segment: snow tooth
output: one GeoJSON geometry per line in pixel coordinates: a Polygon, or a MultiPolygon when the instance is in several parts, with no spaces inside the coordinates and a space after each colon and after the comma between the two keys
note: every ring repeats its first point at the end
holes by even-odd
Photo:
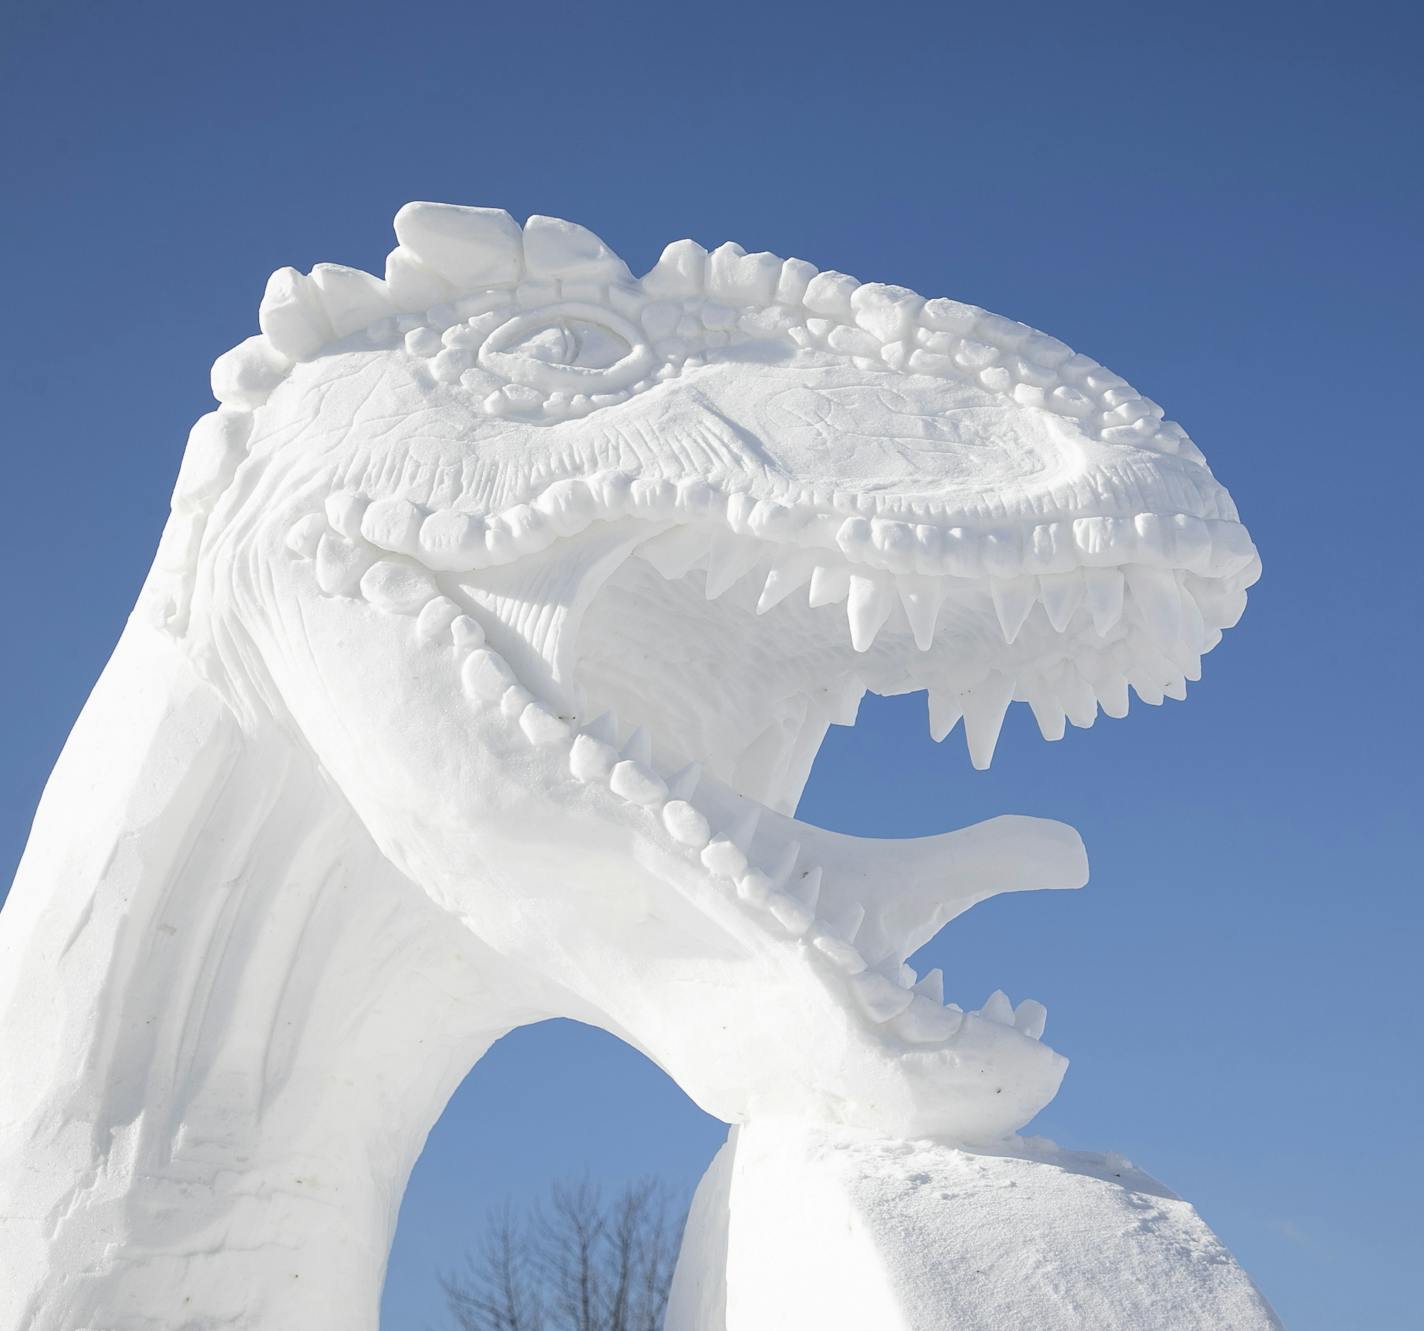
{"type": "Polygon", "coordinates": [[[953,729],[963,714],[961,702],[959,695],[947,689],[932,689],[928,690],[929,732],[934,742],[941,742],[953,729]]]}
{"type": "Polygon", "coordinates": [[[485,528],[482,520],[465,513],[446,510],[432,512],[421,525],[419,535],[422,562],[437,570],[451,571],[469,568],[484,562],[486,548],[484,540],[485,528]]]}
{"type": "Polygon", "coordinates": [[[823,877],[823,868],[818,865],[805,870],[798,876],[793,877],[785,888],[786,893],[800,902],[809,910],[814,913],[818,904],[823,877]]]}
{"type": "Polygon", "coordinates": [[[387,498],[374,501],[365,510],[360,520],[361,532],[366,541],[382,549],[413,556],[419,554],[419,534],[425,515],[415,504],[401,498],[387,498]]]}
{"type": "Polygon", "coordinates": [[[1184,592],[1180,599],[1180,606],[1182,618],[1182,638],[1195,655],[1199,656],[1206,641],[1208,633],[1202,611],[1195,598],[1189,593],[1184,592]]]}
{"type": "Polygon", "coordinates": [[[1045,687],[1035,686],[1026,698],[1043,738],[1048,741],[1062,740],[1065,732],[1066,715],[1061,704],[1045,687]]]}
{"type": "Polygon", "coordinates": [[[666,800],[668,792],[665,783],[641,761],[625,759],[613,765],[609,778],[610,787],[614,793],[629,802],[647,806],[657,805],[666,800]]]}
{"type": "Polygon", "coordinates": [[[349,542],[328,531],[319,538],[315,555],[315,576],[318,587],[327,595],[350,595],[354,593],[366,569],[374,562],[375,552],[366,544],[349,542]]]}
{"type": "Polygon", "coordinates": [[[644,727],[638,726],[633,731],[622,750],[623,756],[646,767],[652,764],[652,743],[650,735],[644,727]]]}
{"type": "Polygon", "coordinates": [[[853,976],[866,970],[866,964],[864,959],[853,945],[832,933],[820,932],[812,939],[812,945],[839,969],[853,976]]]}
{"type": "Polygon", "coordinates": [[[774,886],[768,875],[759,869],[750,868],[737,878],[735,885],[738,898],[753,905],[764,906],[768,904],[774,886]]]}
{"type": "Polygon", "coordinates": [[[288,532],[284,542],[287,548],[293,553],[304,559],[310,559],[314,557],[320,538],[329,529],[327,519],[322,514],[310,513],[298,520],[288,532]]]}
{"type": "Polygon", "coordinates": [[[1143,703],[1152,706],[1159,706],[1163,703],[1165,696],[1163,688],[1151,670],[1144,665],[1136,665],[1127,673],[1128,682],[1143,703]]]}
{"type": "Polygon", "coordinates": [[[866,688],[856,676],[847,676],[840,681],[825,688],[827,712],[833,725],[854,726],[866,688]]]}
{"type": "Polygon", "coordinates": [[[719,598],[747,573],[759,561],[760,551],[756,543],[740,539],[725,532],[719,532],[714,538],[708,556],[708,569],[704,594],[709,601],[719,598]]]}
{"type": "Polygon", "coordinates": [[[929,651],[933,644],[936,622],[946,594],[943,584],[937,579],[906,574],[897,580],[899,595],[919,651],[929,651]]]}
{"type": "Polygon", "coordinates": [[[1034,1040],[1040,1039],[1045,1029],[1047,1013],[1046,1007],[1035,999],[1024,999],[1015,1007],[1013,1015],[1013,1024],[1020,1033],[1034,1040]]]}
{"type": "Polygon", "coordinates": [[[847,602],[847,615],[853,649],[858,652],[868,651],[880,630],[889,618],[894,608],[894,597],[891,588],[879,579],[864,574],[851,574],[847,602]]]}
{"type": "Polygon", "coordinates": [[[1006,1026],[1014,1026],[1014,1009],[1009,999],[1002,989],[996,989],[985,1002],[978,1015],[1006,1026]]]}
{"type": "Polygon", "coordinates": [[[670,780],[669,787],[672,797],[677,800],[689,801],[695,793],[702,775],[702,766],[695,761],[688,764],[670,780]]]}
{"type": "Polygon", "coordinates": [[[881,1024],[897,1016],[910,1006],[914,996],[877,971],[867,970],[855,976],[849,982],[851,990],[867,1016],[875,1023],[881,1024]]]}
{"type": "Polygon", "coordinates": [[[1128,682],[1123,676],[1114,672],[1108,672],[1099,677],[1096,682],[1096,689],[1101,708],[1105,715],[1115,719],[1120,719],[1126,716],[1129,710],[1128,682]]]}
{"type": "Polygon", "coordinates": [[[605,711],[596,719],[582,727],[585,732],[594,738],[610,746],[617,746],[621,727],[616,714],[611,711],[605,711]]]}
{"type": "Polygon", "coordinates": [[[511,720],[517,719],[529,704],[534,701],[531,693],[516,682],[508,686],[499,698],[499,707],[502,715],[511,720]]]}
{"type": "Polygon", "coordinates": [[[1026,576],[1012,578],[990,577],[990,588],[996,614],[1006,642],[1012,645],[1022,628],[1037,598],[1038,587],[1034,578],[1026,576]]]}
{"type": "Polygon", "coordinates": [[[756,606],[756,614],[762,615],[803,585],[811,578],[815,565],[814,555],[808,551],[796,551],[789,555],[778,557],[771,567],[756,606]]]}
{"type": "Polygon", "coordinates": [[[1007,708],[1013,697],[1014,685],[1012,680],[998,673],[991,673],[981,684],[961,695],[967,744],[973,766],[979,770],[987,770],[990,766],[1007,708]]]}
{"type": "Polygon", "coordinates": [[[726,836],[712,837],[700,856],[703,865],[712,873],[725,878],[734,879],[746,870],[748,863],[747,858],[743,850],[726,836]]]}
{"type": "Polygon", "coordinates": [[[1083,569],[1085,596],[1096,631],[1101,636],[1105,636],[1118,622],[1122,614],[1124,591],[1124,579],[1120,569],[1108,567],[1090,568],[1083,569]]]}
{"type": "Polygon", "coordinates": [[[770,912],[793,937],[801,937],[807,932],[814,920],[814,914],[802,903],[784,892],[772,891],[766,903],[770,912]]]}
{"type": "Polygon", "coordinates": [[[665,828],[676,841],[701,852],[710,841],[710,827],[704,815],[684,799],[677,796],[675,791],[669,790],[673,796],[663,808],[662,815],[665,828]]]}
{"type": "Polygon", "coordinates": [[[1175,576],[1170,570],[1143,565],[1128,565],[1125,570],[1126,582],[1144,626],[1159,644],[1168,645],[1175,641],[1181,629],[1181,594],[1175,576]]]}
{"type": "Polygon", "coordinates": [[[784,888],[796,867],[801,849],[799,842],[792,840],[785,844],[774,865],[767,869],[768,876],[772,881],[775,888],[780,889],[784,888]]]}
{"type": "Polygon", "coordinates": [[[370,566],[361,577],[360,588],[363,598],[378,609],[397,615],[416,615],[437,592],[435,584],[428,572],[419,566],[381,559],[370,566]]]}
{"type": "Polygon", "coordinates": [[[942,1007],[924,996],[915,994],[909,1006],[891,1022],[891,1028],[900,1038],[912,1043],[928,1044],[941,1043],[955,1035],[963,1024],[963,1013],[942,1007]]]}
{"type": "Polygon", "coordinates": [[[457,655],[461,655],[483,645],[485,641],[485,634],[481,625],[473,618],[464,614],[458,614],[450,621],[449,630],[451,641],[457,655]]]}
{"type": "Polygon", "coordinates": [[[1095,723],[1097,711],[1097,695],[1091,684],[1087,681],[1073,664],[1067,663],[1059,678],[1059,697],[1069,720],[1076,728],[1089,728],[1095,723]]]}
{"type": "Polygon", "coordinates": [[[939,968],[934,968],[926,973],[914,986],[915,992],[922,995],[937,1005],[943,1005],[943,974],[939,968]]]}
{"type": "Polygon", "coordinates": [[[1039,575],[1039,582],[1041,594],[1047,616],[1053,628],[1060,633],[1067,628],[1083,599],[1085,590],[1081,573],[1073,572],[1039,575]]]}
{"type": "Polygon", "coordinates": [[[725,831],[725,836],[744,852],[749,851],[758,826],[761,813],[761,806],[751,803],[743,814],[730,826],[725,831]]]}
{"type": "Polygon", "coordinates": [[[349,540],[361,540],[361,522],[369,502],[364,496],[350,492],[338,492],[326,497],[324,508],[327,519],[333,529],[349,540]]]}
{"type": "Polygon", "coordinates": [[[531,743],[541,746],[554,744],[567,739],[570,734],[570,727],[566,722],[549,712],[537,702],[532,702],[524,708],[519,718],[520,727],[531,743]]]}
{"type": "Polygon", "coordinates": [[[705,534],[694,527],[681,526],[673,528],[640,545],[636,553],[646,561],[666,580],[675,581],[683,577],[707,554],[709,542],[705,534]]]}
{"type": "Polygon", "coordinates": [[[860,902],[847,902],[821,914],[822,923],[829,932],[848,943],[854,943],[865,918],[865,908],[860,902]]]}
{"type": "Polygon", "coordinates": [[[507,689],[516,684],[513,673],[502,658],[489,649],[477,649],[466,658],[461,669],[461,680],[466,695],[474,700],[493,701],[501,697],[507,689]]]}
{"type": "Polygon", "coordinates": [[[429,601],[420,612],[417,618],[416,629],[418,638],[424,642],[432,642],[441,636],[460,613],[460,607],[452,600],[443,596],[437,596],[429,601]]]}
{"type": "Polygon", "coordinates": [[[843,601],[848,597],[850,586],[850,574],[848,569],[840,565],[834,566],[818,565],[811,574],[808,598],[809,605],[813,609],[843,601]]]}
{"type": "Polygon", "coordinates": [[[579,734],[574,739],[571,749],[569,761],[570,772],[579,782],[587,783],[606,779],[617,759],[617,754],[610,746],[586,734],[579,734]]]}

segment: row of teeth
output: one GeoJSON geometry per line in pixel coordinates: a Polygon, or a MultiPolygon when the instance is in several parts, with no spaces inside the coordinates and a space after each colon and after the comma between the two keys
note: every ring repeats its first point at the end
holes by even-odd
{"type": "Polygon", "coordinates": [[[651,737],[640,727],[619,745],[620,723],[610,714],[579,728],[547,708],[519,683],[507,662],[487,645],[481,624],[439,590],[429,572],[411,563],[379,558],[379,552],[326,530],[313,542],[310,522],[294,527],[288,544],[299,557],[316,560],[316,577],[323,592],[334,595],[357,594],[382,612],[414,618],[416,635],[427,644],[445,640],[453,645],[464,694],[477,706],[498,710],[536,747],[560,746],[566,751],[569,774],[580,783],[602,783],[616,796],[653,816],[684,855],[695,859],[746,909],[775,924],[789,940],[804,940],[829,970],[840,975],[864,1017],[906,1042],[918,1045],[940,1043],[956,1036],[967,1016],[997,1022],[1035,1040],[1042,1035],[1047,1010],[1031,999],[1013,1006],[999,990],[972,1014],[944,1001],[941,972],[934,970],[921,977],[894,955],[872,966],[855,946],[865,914],[859,906],[837,919],[818,909],[824,869],[803,860],[799,844],[790,840],[765,862],[754,865],[749,857],[761,809],[752,802],[737,820],[714,831],[708,816],[694,803],[702,771],[696,762],[669,776],[653,763],[651,737]]]}
{"type": "MultiPolygon", "coordinates": [[[[436,571],[465,571],[517,559],[594,522],[626,514],[661,521],[673,514],[726,515],[727,528],[699,522],[672,528],[640,546],[638,553],[668,580],[704,568],[704,592],[711,600],[755,576],[757,614],[797,593],[813,608],[843,604],[852,648],[867,653],[884,629],[908,630],[921,652],[932,648],[942,608],[954,602],[984,604],[986,595],[1005,645],[1032,637],[1047,644],[1044,655],[997,673],[980,664],[977,675],[927,680],[931,735],[941,741],[961,719],[972,762],[981,769],[990,764],[1009,702],[1027,702],[1045,739],[1060,739],[1068,722],[1081,728],[1093,724],[1099,709],[1116,718],[1127,713],[1129,688],[1150,705],[1184,697],[1187,681],[1200,679],[1200,659],[1240,617],[1259,561],[1241,551],[1237,524],[1191,523],[1148,515],[1105,535],[1102,518],[1070,525],[1084,540],[1073,547],[1076,556],[1133,553],[1153,551],[1165,559],[1190,553],[1179,534],[1200,527],[1209,539],[1196,542],[1195,565],[1222,571],[1214,578],[1150,563],[1074,565],[1061,572],[968,578],[914,572],[894,575],[839,557],[899,548],[910,525],[850,518],[837,521],[836,554],[806,543],[812,525],[767,520],[763,504],[738,493],[725,498],[704,484],[644,483],[615,471],[583,481],[558,481],[533,503],[484,520],[444,509],[431,512],[402,498],[371,501],[348,491],[328,497],[325,514],[304,518],[292,535],[296,547],[316,550],[320,577],[341,580],[344,566],[333,543],[318,544],[328,525],[349,540],[406,556],[436,571]],[[863,526],[872,531],[869,547],[853,538],[863,526]],[[1081,628],[1072,641],[1062,635],[1075,621],[1081,628]],[[779,544],[765,535],[790,536],[795,544],[779,544]]],[[[1007,533],[989,533],[980,547],[995,549],[994,564],[1006,568],[1007,533]]],[[[1019,549],[1038,545],[1037,530],[1019,549]]]]}
{"type": "MultiPolygon", "coordinates": [[[[816,505],[754,498],[741,490],[726,494],[700,478],[674,482],[608,470],[589,477],[557,480],[536,497],[484,518],[452,509],[430,509],[401,498],[370,499],[348,491],[334,495],[327,503],[337,530],[356,528],[375,545],[417,558],[439,571],[472,571],[534,554],[599,522],[634,517],[649,521],[700,524],[783,548],[789,560],[814,560],[817,552],[834,551],[863,569],[903,576],[1001,580],[1134,565],[1183,570],[1207,578],[1255,577],[1260,561],[1241,523],[1176,514],[1141,514],[1133,518],[1096,517],[990,529],[941,526],[825,511],[816,505]]],[[[676,560],[679,541],[694,543],[698,537],[671,532],[666,539],[667,559],[676,560]]]]}
{"type": "MultiPolygon", "coordinates": [[[[1052,337],[972,305],[948,299],[926,299],[900,286],[860,282],[850,276],[726,243],[710,253],[689,239],[673,243],[640,282],[591,232],[559,219],[533,217],[522,229],[503,211],[421,204],[404,207],[394,223],[400,246],[388,257],[385,281],[341,265],[321,264],[307,276],[290,267],[273,274],[258,312],[262,335],[225,354],[213,368],[217,400],[248,409],[260,405],[295,363],[371,328],[380,343],[397,334],[421,340],[488,314],[491,296],[513,296],[525,308],[564,299],[606,306],[641,325],[667,365],[725,343],[731,335],[785,330],[804,345],[824,347],[871,367],[964,378],[1025,403],[1075,418],[1098,437],[1201,459],[1186,433],[1120,377],[1052,337]]],[[[491,410],[527,412],[535,405],[506,394],[494,396],[491,410]]]]}

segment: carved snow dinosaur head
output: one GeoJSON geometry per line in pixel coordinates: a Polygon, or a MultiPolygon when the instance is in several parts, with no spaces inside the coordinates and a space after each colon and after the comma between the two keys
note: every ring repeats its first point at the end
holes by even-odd
{"type": "Polygon", "coordinates": [[[1182,697],[1206,653],[1238,618],[1260,562],[1229,498],[1185,433],[1119,377],[1050,337],[984,310],[725,245],[711,253],[682,240],[640,281],[591,233],[558,219],[416,202],[401,210],[384,281],[342,266],[275,273],[259,312],[262,330],[213,366],[219,409],[194,427],[151,589],[153,610],[248,717],[272,717],[312,752],[393,863],[530,979],[544,1008],[612,1028],[662,1063],[703,1106],[731,1121],[762,1112],[840,1117],[886,1130],[985,1139],[1021,1126],[1054,1095],[1066,1062],[1041,1042],[1044,1008],[995,994],[976,1012],[944,1004],[939,973],[917,977],[905,960],[960,911],[999,891],[1081,885],[1087,872],[1078,836],[1063,825],[1013,816],[920,841],[859,840],[791,817],[828,725],[852,723],[862,694],[926,690],[936,739],[962,724],[974,766],[988,766],[1007,706],[1027,702],[1046,739],[1127,711],[1130,687],[1147,704],[1182,697]]]}

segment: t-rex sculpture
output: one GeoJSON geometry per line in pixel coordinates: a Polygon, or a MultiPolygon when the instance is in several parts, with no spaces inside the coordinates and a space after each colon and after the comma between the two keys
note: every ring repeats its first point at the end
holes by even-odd
{"type": "Polygon", "coordinates": [[[491,1042],[522,1023],[565,1015],[612,1030],[665,1068],[698,1104],[731,1124],[805,1122],[886,1137],[984,1145],[1011,1135],[1053,1097],[1067,1064],[1042,1041],[1044,1007],[996,993],[974,1011],[944,1003],[939,972],[918,976],[905,961],[955,915],[996,892],[1081,886],[1087,869],[1078,836],[1062,824],[1011,816],[923,840],[877,841],[838,835],[791,816],[828,725],[853,721],[862,694],[928,690],[931,733],[963,727],[973,765],[987,767],[1008,704],[1026,702],[1047,740],[1143,701],[1178,698],[1242,608],[1260,563],[1233,504],[1185,432],[1114,373],[1047,336],[978,308],[755,253],[676,242],[641,280],[586,229],[552,218],[418,202],[401,209],[384,281],[341,265],[272,276],[253,336],[213,365],[217,409],[193,427],[158,555],[140,604],[50,780],[0,933],[0,1329],[372,1328],[387,1250],[407,1173],[449,1094],[491,1042]]]}

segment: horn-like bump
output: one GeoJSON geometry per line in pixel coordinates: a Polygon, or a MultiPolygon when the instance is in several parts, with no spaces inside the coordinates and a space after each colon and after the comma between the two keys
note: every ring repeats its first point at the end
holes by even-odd
{"type": "Polygon", "coordinates": [[[679,297],[700,295],[704,289],[706,277],[707,251],[690,238],[671,243],[665,248],[658,262],[641,280],[646,292],[657,296],[679,297]]]}
{"type": "Polygon", "coordinates": [[[312,356],[333,337],[332,327],[326,316],[318,294],[307,277],[294,268],[286,267],[271,274],[259,308],[258,322],[262,332],[277,350],[296,361],[312,356]]]}
{"type": "Polygon", "coordinates": [[[343,338],[370,325],[395,311],[386,283],[361,270],[338,264],[318,264],[311,270],[310,281],[318,297],[336,338],[343,338]]]}
{"type": "Polygon", "coordinates": [[[211,370],[212,395],[222,404],[239,408],[254,409],[263,404],[292,367],[292,361],[275,348],[264,335],[257,335],[247,339],[216,359],[211,370]]]}
{"type": "Polygon", "coordinates": [[[631,280],[631,275],[622,260],[608,248],[600,238],[586,228],[562,219],[535,214],[527,219],[523,232],[524,260],[527,272],[533,277],[549,277],[594,282],[631,280]]]}
{"type": "Polygon", "coordinates": [[[737,244],[728,241],[708,255],[707,284],[709,294],[729,305],[768,305],[774,300],[783,262],[776,256],[766,252],[748,254],[737,244]]]}
{"type": "Polygon", "coordinates": [[[514,283],[520,275],[523,261],[521,228],[505,210],[415,201],[400,208],[393,223],[402,250],[461,290],[514,283]]]}
{"type": "Polygon", "coordinates": [[[904,287],[879,283],[867,283],[856,289],[851,295],[851,306],[857,325],[881,343],[889,343],[906,338],[917,324],[925,302],[918,294],[904,287]]]}

